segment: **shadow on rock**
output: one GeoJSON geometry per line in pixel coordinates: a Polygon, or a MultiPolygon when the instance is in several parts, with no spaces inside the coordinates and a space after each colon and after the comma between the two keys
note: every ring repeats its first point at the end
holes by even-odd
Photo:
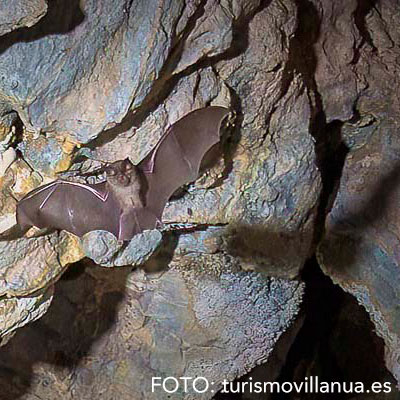
{"type": "Polygon", "coordinates": [[[183,232],[175,231],[169,231],[163,233],[162,243],[159,248],[141,267],[147,273],[155,273],[165,271],[168,267],[168,266],[174,255],[174,252],[178,244],[180,234],[183,234],[183,232]]]}
{"type": "Polygon", "coordinates": [[[400,175],[400,162],[392,160],[388,163],[380,159],[376,167],[369,167],[367,174],[350,166],[335,206],[329,218],[327,226],[327,235],[318,248],[318,260],[326,274],[357,298],[360,303],[366,308],[378,334],[385,340],[385,361],[392,374],[398,379],[398,348],[393,338],[400,329],[400,315],[398,305],[400,297],[400,282],[398,249],[399,245],[398,232],[399,219],[398,210],[400,175]]]}
{"type": "MultiPolygon", "coordinates": [[[[396,162],[392,168],[387,168],[388,172],[381,178],[379,171],[373,178],[373,183],[368,184],[370,195],[366,196],[358,195],[351,198],[352,194],[348,192],[349,188],[342,188],[343,196],[348,196],[333,211],[327,226],[327,234],[319,248],[320,259],[324,259],[324,255],[334,252],[335,256],[333,260],[335,270],[350,273],[352,267],[360,261],[369,258],[377,240],[381,241],[379,236],[386,231],[387,223],[396,223],[394,212],[398,208],[400,177],[400,162],[396,162]],[[344,201],[351,207],[345,206],[344,201]]],[[[389,248],[396,244],[397,240],[387,230],[387,235],[384,239],[389,248]]],[[[376,253],[372,260],[376,258],[376,253]]]]}
{"type": "Polygon", "coordinates": [[[107,269],[101,268],[86,260],[83,262],[72,265],[57,284],[54,299],[47,314],[37,321],[18,331],[14,338],[0,350],[0,379],[1,393],[0,398],[17,400],[31,391],[31,386],[38,386],[42,389],[35,389],[35,393],[44,392],[49,385],[48,394],[52,393],[52,377],[46,371],[46,364],[54,365],[61,368],[66,380],[73,379],[72,375],[73,371],[88,355],[93,346],[102,346],[111,330],[115,329],[118,311],[120,306],[125,297],[126,281],[131,268],[117,268],[107,269]],[[40,373],[40,364],[44,364],[44,372],[40,373]]]}
{"type": "Polygon", "coordinates": [[[226,251],[233,256],[240,259],[244,268],[254,269],[261,273],[265,273],[272,276],[277,276],[287,278],[293,278],[297,276],[307,256],[309,246],[304,246],[304,236],[298,232],[278,231],[273,231],[264,226],[248,225],[243,224],[230,228],[225,238],[226,251]]]}
{"type": "Polygon", "coordinates": [[[25,27],[17,29],[2,36],[0,44],[0,55],[13,45],[20,42],[31,42],[52,34],[64,34],[70,32],[80,24],[82,23],[85,17],[80,7],[79,0],[53,0],[48,2],[48,8],[47,13],[38,23],[31,27],[25,27]]]}

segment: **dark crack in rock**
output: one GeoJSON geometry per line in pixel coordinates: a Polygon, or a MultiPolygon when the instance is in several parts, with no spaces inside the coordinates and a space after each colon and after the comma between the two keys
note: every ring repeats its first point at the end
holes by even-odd
{"type": "MultiPolygon", "coordinates": [[[[326,223],[326,236],[319,249],[319,260],[325,272],[358,300],[367,310],[375,326],[377,334],[383,338],[386,346],[386,364],[399,383],[400,377],[400,315],[398,305],[400,301],[400,275],[398,251],[400,218],[398,205],[400,200],[399,178],[400,168],[400,142],[398,133],[400,104],[398,94],[400,87],[400,69],[398,61],[399,51],[391,44],[400,38],[396,29],[387,29],[394,23],[400,23],[400,14],[394,13],[394,2],[382,1],[377,9],[372,3],[364,11],[363,19],[358,20],[358,34],[362,35],[362,41],[354,51],[355,63],[352,67],[354,78],[363,80],[368,84],[362,87],[353,106],[353,115],[342,127],[343,138],[350,150],[344,166],[337,197],[326,223]]],[[[347,10],[347,20],[351,11],[347,10]]],[[[329,53],[329,46],[324,50],[329,53]]],[[[339,42],[334,47],[341,46],[339,42]]]]}

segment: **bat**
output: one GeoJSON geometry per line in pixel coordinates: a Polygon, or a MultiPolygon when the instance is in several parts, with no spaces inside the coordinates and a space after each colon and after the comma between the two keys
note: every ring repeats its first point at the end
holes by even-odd
{"type": "Polygon", "coordinates": [[[225,117],[229,114],[229,109],[222,107],[210,106],[191,112],[175,123],[166,131],[153,149],[139,164],[135,165],[127,158],[110,164],[105,168],[106,181],[98,184],[86,184],[60,179],[31,191],[18,202],[16,216],[20,231],[25,231],[31,227],[65,230],[80,237],[86,233],[95,230],[103,230],[111,232],[120,241],[130,240],[135,235],[147,229],[155,229],[161,222],[162,214],[166,204],[173,193],[180,187],[197,179],[202,159],[209,149],[220,140],[220,126],[225,117]]]}

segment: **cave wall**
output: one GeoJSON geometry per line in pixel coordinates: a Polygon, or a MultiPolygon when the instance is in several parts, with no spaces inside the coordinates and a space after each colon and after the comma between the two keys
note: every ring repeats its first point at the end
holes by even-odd
{"type": "MultiPolygon", "coordinates": [[[[232,112],[222,136],[221,158],[166,208],[162,218],[169,232],[146,232],[124,247],[106,233],[93,233],[79,239],[65,232],[36,237],[20,237],[0,242],[0,331],[5,348],[0,354],[1,367],[9,373],[19,364],[18,376],[26,378],[17,385],[7,385],[10,376],[4,373],[2,382],[14,396],[28,399],[52,389],[43,381],[50,367],[54,371],[52,384],[64,397],[71,387],[82,399],[96,396],[107,386],[107,396],[149,398],[147,375],[204,374],[216,383],[215,391],[223,379],[236,379],[267,360],[280,337],[298,318],[304,285],[299,275],[307,259],[316,253],[322,270],[365,307],[385,345],[386,366],[399,380],[398,295],[397,171],[399,34],[397,28],[400,17],[395,0],[322,1],[312,0],[206,0],[186,1],[96,0],[18,2],[20,18],[4,5],[0,10],[0,128],[1,166],[0,231],[5,231],[15,223],[15,203],[31,189],[49,181],[68,168],[86,173],[102,163],[128,157],[137,164],[151,149],[165,130],[190,111],[209,105],[227,106],[232,112]],[[82,273],[75,279],[66,279],[53,287],[70,265],[81,262],[82,273]],[[25,327],[11,339],[18,328],[45,315],[32,326],[25,327]],[[21,356],[21,347],[36,348],[21,356]],[[63,347],[50,338],[62,336],[63,347]]],[[[180,393],[182,399],[194,395],[180,393]]]]}

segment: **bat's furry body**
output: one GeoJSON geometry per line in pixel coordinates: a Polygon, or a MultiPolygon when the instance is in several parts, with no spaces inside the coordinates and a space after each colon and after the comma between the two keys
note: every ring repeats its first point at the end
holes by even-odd
{"type": "Polygon", "coordinates": [[[136,234],[147,229],[153,229],[160,220],[166,203],[174,192],[181,186],[194,181],[197,177],[203,156],[220,138],[219,131],[221,123],[228,113],[228,109],[221,107],[208,107],[192,112],[171,126],[148,156],[135,167],[128,159],[110,164],[106,169],[107,182],[91,185],[59,180],[38,188],[27,194],[17,205],[17,222],[23,230],[30,227],[63,229],[79,236],[94,230],[105,230],[111,232],[120,240],[129,240],[136,234]]]}

